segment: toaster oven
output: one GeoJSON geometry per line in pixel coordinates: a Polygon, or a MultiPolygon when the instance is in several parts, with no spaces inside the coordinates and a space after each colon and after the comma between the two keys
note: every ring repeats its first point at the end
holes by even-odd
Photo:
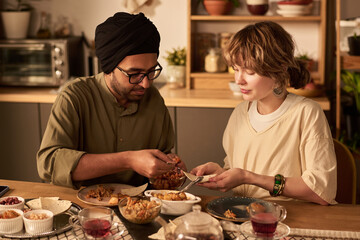
{"type": "Polygon", "coordinates": [[[0,85],[11,86],[60,86],[71,77],[84,76],[84,51],[83,42],[81,37],[71,37],[62,39],[38,39],[0,40],[0,85]]]}

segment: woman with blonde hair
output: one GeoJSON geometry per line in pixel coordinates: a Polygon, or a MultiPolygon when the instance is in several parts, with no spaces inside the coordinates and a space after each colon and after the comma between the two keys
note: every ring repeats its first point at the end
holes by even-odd
{"type": "Polygon", "coordinates": [[[268,21],[249,25],[235,34],[224,50],[225,61],[235,70],[235,82],[240,86],[244,101],[235,108],[230,118],[223,137],[223,145],[226,155],[224,168],[212,162],[197,166],[191,172],[197,175],[217,173],[209,182],[200,184],[201,186],[222,191],[233,190],[235,195],[258,198],[286,200],[295,199],[308,201],[324,205],[335,204],[336,186],[336,160],[331,132],[325,115],[319,104],[310,99],[287,92],[287,86],[300,88],[310,81],[310,74],[304,65],[294,57],[295,45],[291,35],[278,24],[268,21]]]}

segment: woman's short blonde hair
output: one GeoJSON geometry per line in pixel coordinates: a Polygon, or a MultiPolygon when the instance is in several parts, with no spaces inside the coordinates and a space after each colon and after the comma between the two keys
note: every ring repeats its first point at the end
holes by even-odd
{"type": "Polygon", "coordinates": [[[290,85],[291,87],[300,88],[310,81],[310,74],[303,63],[294,57],[295,45],[291,35],[278,24],[270,21],[265,21],[249,25],[248,25],[233,36],[223,51],[226,62],[231,66],[238,66],[253,71],[262,76],[266,76],[275,80],[280,88],[285,88],[290,85]]]}

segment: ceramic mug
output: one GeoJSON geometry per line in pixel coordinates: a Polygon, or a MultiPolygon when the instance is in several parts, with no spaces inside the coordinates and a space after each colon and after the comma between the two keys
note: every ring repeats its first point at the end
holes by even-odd
{"type": "Polygon", "coordinates": [[[265,15],[266,13],[269,9],[269,0],[246,0],[247,6],[248,11],[253,15],[265,15]]]}
{"type": "Polygon", "coordinates": [[[254,231],[256,235],[269,237],[274,235],[279,221],[283,221],[286,217],[287,213],[286,209],[282,206],[275,203],[265,202],[259,202],[261,201],[252,203],[248,206],[248,210],[250,217],[251,223],[254,231]]]}

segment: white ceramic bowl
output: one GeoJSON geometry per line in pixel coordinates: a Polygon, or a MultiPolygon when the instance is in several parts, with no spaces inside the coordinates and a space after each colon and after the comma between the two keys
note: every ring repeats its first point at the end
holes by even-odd
{"type": "Polygon", "coordinates": [[[241,90],[239,85],[232,81],[233,82],[229,82],[229,87],[231,91],[232,91],[234,95],[240,96],[242,95],[241,90]]]}
{"type": "Polygon", "coordinates": [[[18,209],[22,210],[24,207],[24,202],[25,202],[24,198],[17,196],[9,196],[1,198],[0,197],[0,202],[5,201],[7,201],[12,198],[17,198],[20,202],[20,203],[8,205],[0,204],[0,210],[11,209],[18,209]]]}
{"type": "Polygon", "coordinates": [[[37,234],[52,231],[53,227],[53,214],[52,212],[48,210],[39,209],[37,210],[32,210],[28,212],[24,213],[23,218],[24,223],[26,232],[30,234],[37,234]],[[42,214],[46,214],[48,218],[35,220],[36,219],[29,219],[29,217],[34,214],[38,216],[42,214]]]}
{"type": "Polygon", "coordinates": [[[290,11],[309,11],[307,10],[311,8],[311,5],[298,5],[292,4],[294,5],[284,4],[278,4],[278,8],[281,10],[290,11]]]}
{"type": "MultiPolygon", "coordinates": [[[[161,200],[162,202],[161,213],[163,214],[176,216],[185,214],[191,211],[192,207],[195,203],[199,203],[201,200],[201,198],[189,193],[185,192],[186,196],[187,196],[188,200],[177,201],[165,200],[161,200]]],[[[152,197],[154,193],[167,194],[165,193],[174,192],[178,192],[180,191],[168,190],[148,190],[144,192],[145,196],[152,197]]]]}
{"type": "Polygon", "coordinates": [[[19,232],[23,229],[23,211],[19,209],[2,209],[4,210],[0,210],[0,215],[3,215],[4,212],[9,211],[14,211],[20,215],[14,218],[5,219],[1,218],[0,221],[0,233],[3,234],[11,234],[19,232]]]}
{"type": "Polygon", "coordinates": [[[280,15],[282,16],[289,17],[301,16],[308,15],[310,12],[309,8],[308,10],[284,10],[278,9],[276,12],[280,15]]]}

